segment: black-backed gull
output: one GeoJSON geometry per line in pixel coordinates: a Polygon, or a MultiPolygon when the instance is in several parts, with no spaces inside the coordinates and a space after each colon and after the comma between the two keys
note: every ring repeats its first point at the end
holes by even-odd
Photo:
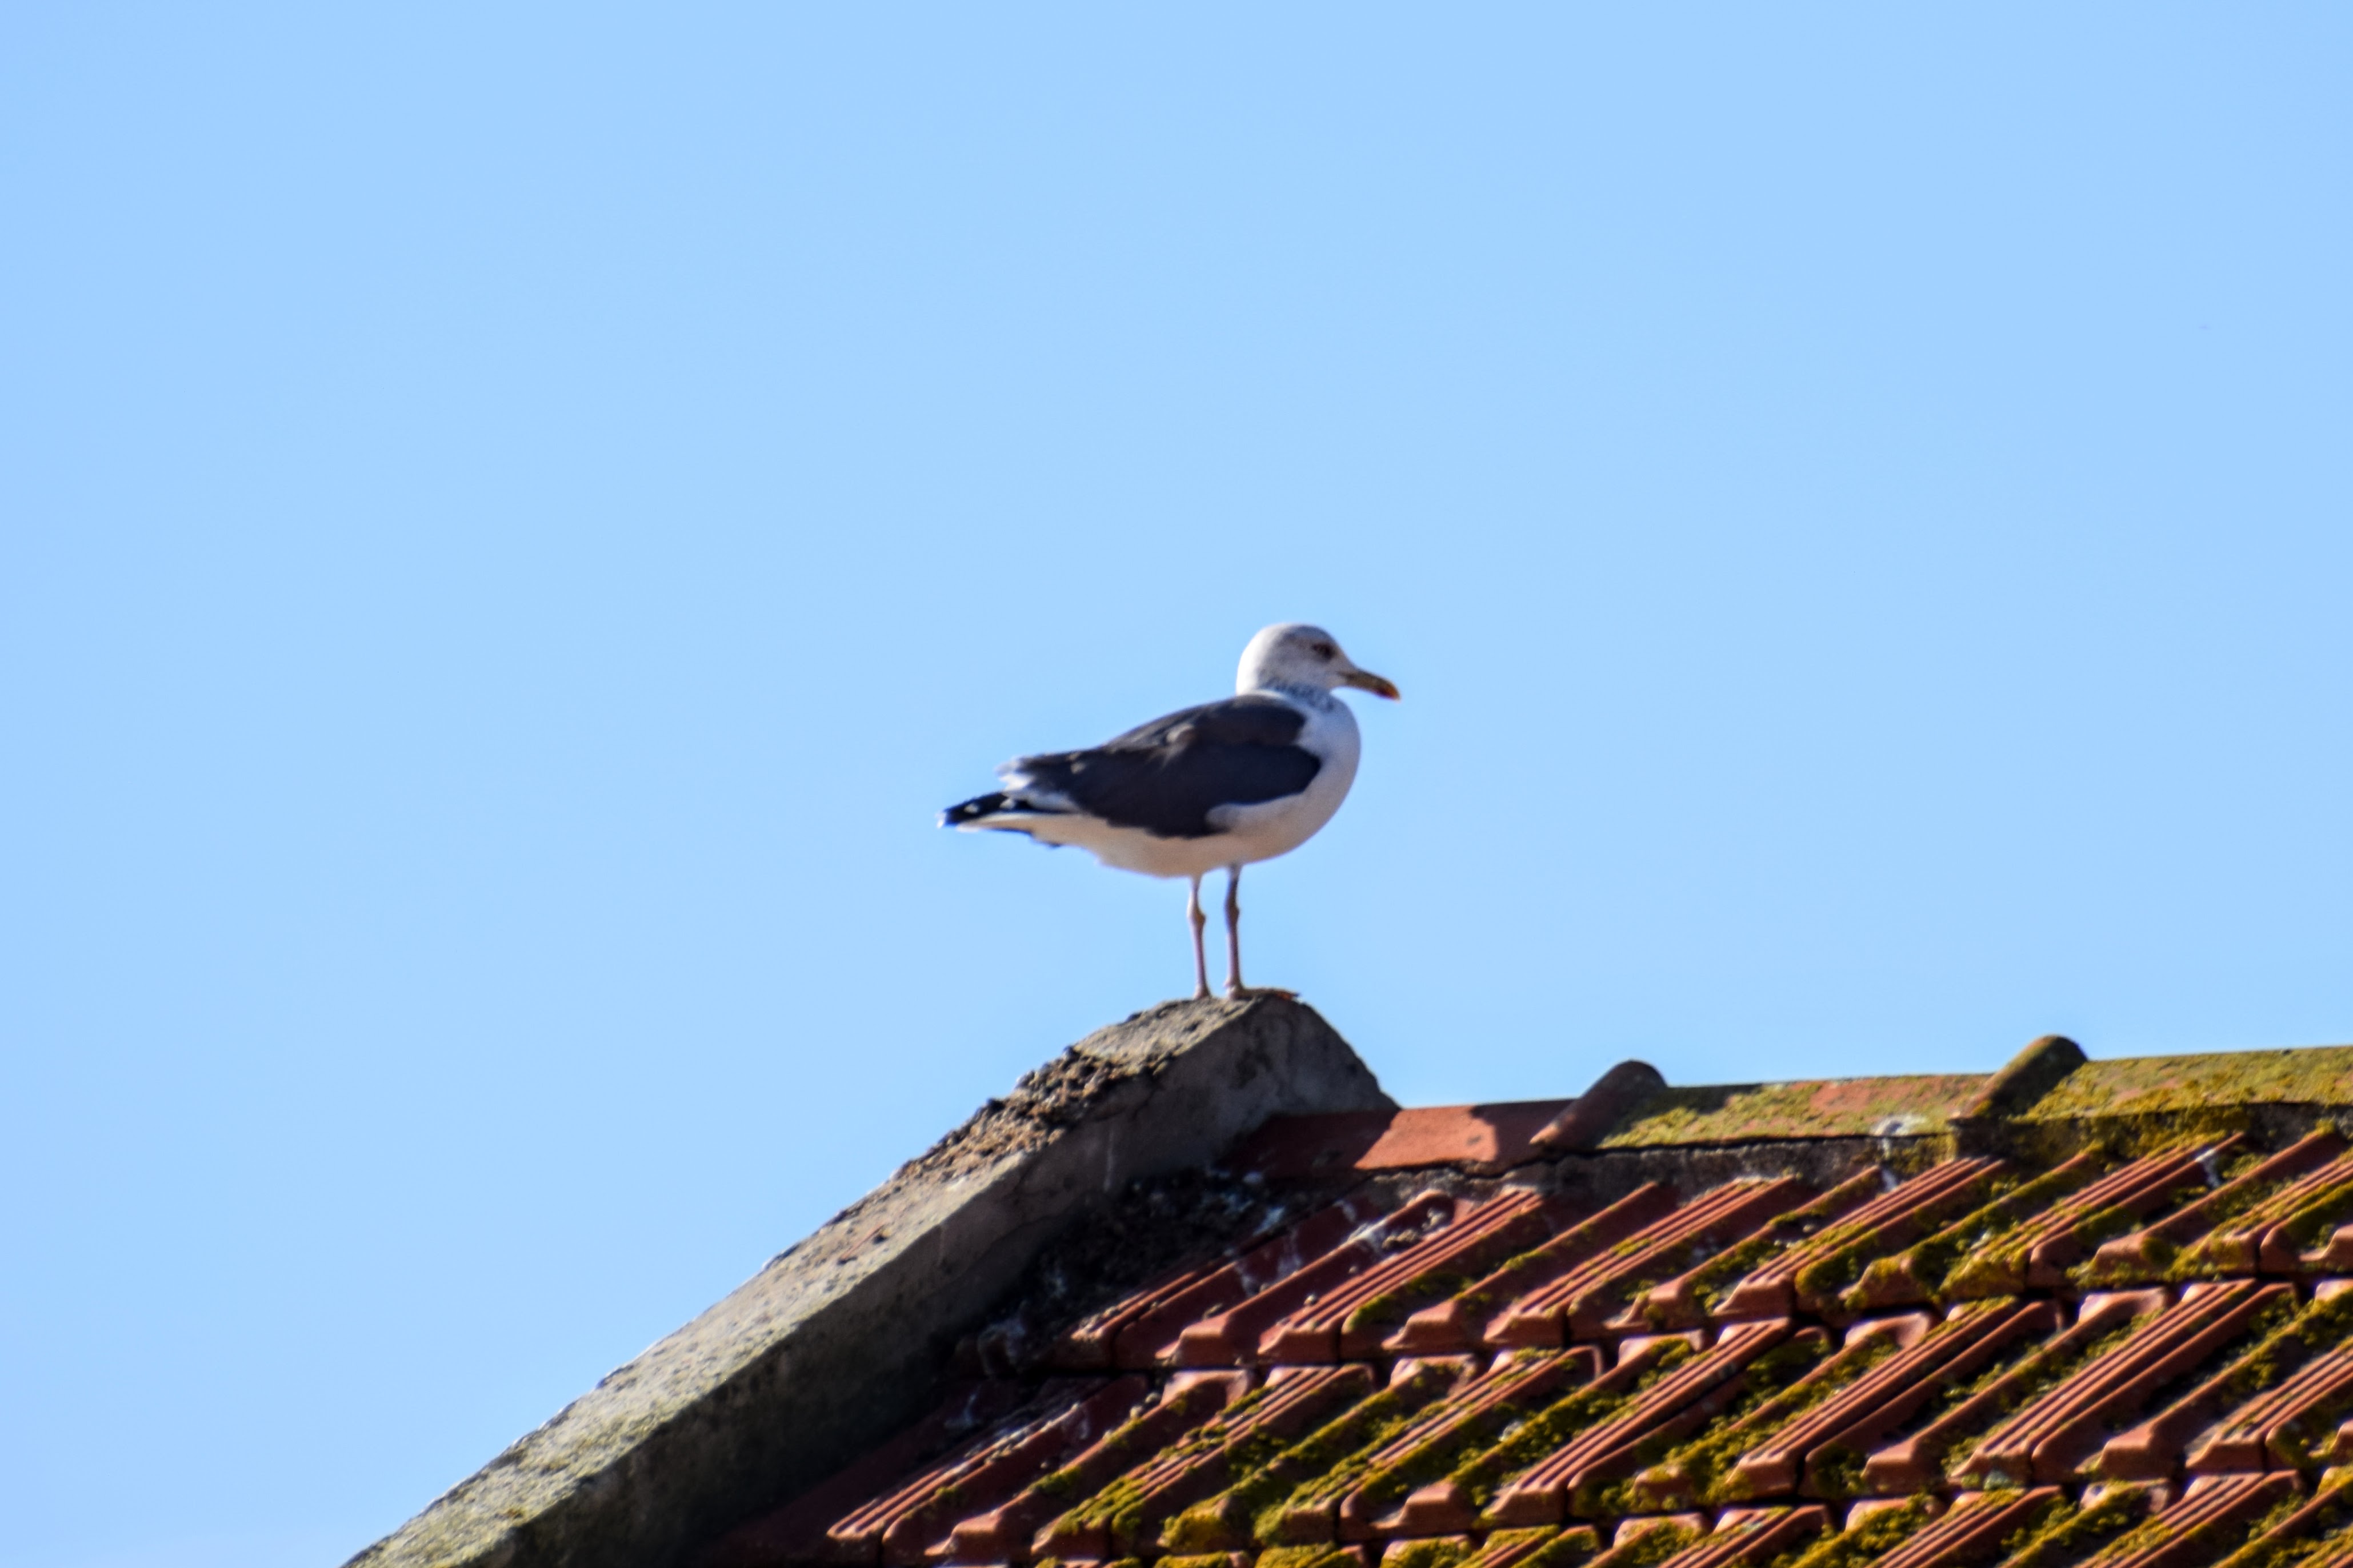
{"type": "Polygon", "coordinates": [[[1159,877],[1187,879],[1198,997],[1209,995],[1199,894],[1202,877],[1219,866],[1227,868],[1228,995],[1256,994],[1241,983],[1238,882],[1243,865],[1279,857],[1306,841],[1334,816],[1351,787],[1361,750],[1353,712],[1334,693],[1348,686],[1394,700],[1399,693],[1390,681],[1354,665],[1329,633],[1312,626],[1283,623],[1254,636],[1241,657],[1234,697],[1170,713],[1090,750],[1021,757],[997,770],[1004,788],[947,808],[942,825],[961,829],[1021,832],[1050,846],[1079,844],[1110,866],[1159,877]]]}

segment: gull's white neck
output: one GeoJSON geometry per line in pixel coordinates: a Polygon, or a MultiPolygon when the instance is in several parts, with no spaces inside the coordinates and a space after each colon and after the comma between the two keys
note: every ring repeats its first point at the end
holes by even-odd
{"type": "Polygon", "coordinates": [[[1326,712],[1344,706],[1331,689],[1305,683],[1248,678],[1237,681],[1237,696],[1260,694],[1277,696],[1298,703],[1315,711],[1326,712]]]}

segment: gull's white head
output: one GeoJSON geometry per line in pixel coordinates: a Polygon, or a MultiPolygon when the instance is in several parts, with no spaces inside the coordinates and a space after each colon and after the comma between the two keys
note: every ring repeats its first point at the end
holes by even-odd
{"type": "Polygon", "coordinates": [[[1313,625],[1292,623],[1266,626],[1252,638],[1241,657],[1237,681],[1237,692],[1284,688],[1323,692],[1347,686],[1365,690],[1395,700],[1400,694],[1390,681],[1354,665],[1329,633],[1313,625]]]}

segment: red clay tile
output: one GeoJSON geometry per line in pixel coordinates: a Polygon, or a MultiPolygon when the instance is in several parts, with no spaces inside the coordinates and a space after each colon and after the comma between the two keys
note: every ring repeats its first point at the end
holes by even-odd
{"type": "MultiPolygon", "coordinates": [[[[1386,1387],[1274,1455],[1261,1458],[1224,1492],[1188,1508],[1164,1530],[1164,1539],[1173,1551],[1238,1550],[1252,1543],[1264,1514],[1274,1505],[1294,1500],[1352,1457],[1379,1447],[1475,1371],[1468,1358],[1409,1358],[1397,1363],[1386,1387]]],[[[1331,1539],[1328,1529],[1313,1534],[1314,1542],[1331,1539]]]]}
{"type": "Polygon", "coordinates": [[[1359,1158],[1356,1168],[1369,1172],[1456,1164],[1481,1170],[1498,1170],[1523,1164],[1537,1155],[1530,1142],[1568,1102],[1559,1100],[1535,1101],[1401,1110],[1390,1122],[1379,1139],[1359,1158]]]}
{"type": "Polygon", "coordinates": [[[1978,1198],[1987,1183],[2005,1167],[1992,1159],[1963,1159],[1938,1165],[1910,1181],[1900,1183],[1803,1242],[1760,1266],[1732,1290],[1715,1315],[1723,1320],[1785,1315],[1800,1309],[1819,1313],[1838,1310],[1838,1297],[1871,1262],[1911,1246],[1931,1226],[1978,1198]]]}
{"type": "Polygon", "coordinates": [[[997,1563],[1028,1561],[1034,1532],[1068,1508],[1068,1498],[1089,1494],[1241,1398],[1248,1389],[1247,1373],[1197,1373],[1176,1379],[1155,1405],[1140,1412],[999,1505],[959,1520],[949,1533],[946,1560],[958,1563],[997,1563]]]}
{"type": "Polygon", "coordinates": [[[1357,1162],[1378,1142],[1398,1112],[1389,1110],[1275,1116],[1242,1140],[1226,1158],[1225,1164],[1231,1169],[1278,1182],[1341,1175],[1357,1168],[1357,1162]]]}
{"type": "Polygon", "coordinates": [[[2280,1385],[2242,1405],[2189,1452],[2188,1468],[2200,1474],[2265,1468],[2268,1464],[2309,1468],[2316,1466],[2334,1444],[2338,1422],[2353,1401],[2353,1347],[2334,1349],[2310,1362],[2280,1385]]]}
{"type": "Polygon", "coordinates": [[[2168,1383],[2177,1383],[2218,1350],[2242,1335],[2263,1309],[2283,1294],[2284,1288],[2230,1280],[2194,1290],[2185,1300],[2140,1321],[2124,1342],[2082,1367],[1988,1433],[1976,1446],[1959,1472],[1974,1482],[1996,1487],[2068,1480],[2118,1426],[2137,1415],[2150,1394],[2168,1383]]]}
{"type": "Polygon", "coordinates": [[[1612,1537],[1609,1549],[1588,1563],[1586,1568],[1641,1568],[1663,1562],[1665,1556],[1706,1535],[1711,1522],[1704,1513],[1632,1518],[1620,1523],[1612,1537]],[[1665,1552],[1661,1552],[1659,1537],[1668,1536],[1665,1552]]]}
{"type": "MultiPolygon", "coordinates": [[[[954,1448],[946,1464],[998,1442],[1036,1422],[1051,1420],[1100,1384],[1056,1382],[1031,1394],[1010,1381],[993,1380],[959,1385],[928,1415],[791,1502],[729,1533],[706,1553],[703,1568],[760,1568],[812,1562],[834,1554],[838,1549],[827,1538],[828,1527],[878,1494],[889,1491],[928,1457],[954,1448]]],[[[862,1561],[879,1561],[879,1537],[862,1561]]]]}
{"type": "Polygon", "coordinates": [[[2079,1270],[2086,1283],[2107,1286],[2158,1280],[2184,1248],[2193,1246],[2217,1226],[2286,1184],[2328,1163],[2345,1151],[2346,1141],[2333,1130],[2325,1128],[2308,1135],[2199,1198],[2145,1227],[2101,1244],[2091,1262],[2079,1270]]]}
{"type": "Polygon", "coordinates": [[[1451,1223],[1459,1211],[1457,1199],[1430,1190],[1417,1195],[1393,1213],[1355,1230],[1341,1243],[1241,1300],[1183,1328],[1172,1359],[1181,1367],[1239,1365],[1254,1355],[1265,1331],[1362,1271],[1378,1264],[1390,1249],[1451,1223]]]}
{"type": "Polygon", "coordinates": [[[2329,1168],[2344,1172],[2344,1180],[2315,1189],[2306,1202],[2264,1233],[2257,1253],[2263,1272],[2282,1275],[2338,1273],[2353,1270],[2353,1224],[2345,1223],[2353,1219],[2353,1162],[2341,1162],[2329,1168]]]}
{"type": "Polygon", "coordinates": [[[1719,1519],[1708,1537],[1667,1560],[1666,1568],[1736,1568],[1770,1563],[1824,1532],[1831,1524],[1828,1510],[1815,1504],[1785,1509],[1738,1510],[1719,1519]]]}
{"type": "MultiPolygon", "coordinates": [[[[1420,1521],[1471,1516],[1485,1519],[1482,1511],[1507,1484],[1601,1421],[1617,1415],[1700,1351],[1699,1333],[1634,1338],[1622,1343],[1615,1364],[1512,1426],[1485,1446],[1437,1457],[1452,1464],[1440,1480],[1428,1480],[1434,1465],[1406,1475],[1409,1483],[1419,1483],[1402,1513],[1381,1527],[1409,1530],[1420,1521]]],[[[1568,1353],[1599,1357],[1594,1347],[1580,1345],[1568,1353]]],[[[1518,1352],[1513,1357],[1541,1356],[1558,1352],[1518,1352]]]]}
{"type": "Polygon", "coordinates": [[[1382,1341],[1414,1310],[1454,1289],[1463,1275],[1481,1273],[1512,1255],[1543,1242],[1553,1231],[1561,1212],[1530,1191],[1505,1191],[1464,1214],[1443,1229],[1327,1290],[1265,1331],[1256,1348],[1260,1361],[1280,1363],[1318,1363],[1377,1353],[1382,1341]]]}
{"type": "Polygon", "coordinates": [[[1962,1568],[1992,1562],[2005,1543],[2042,1515],[2064,1502],[2060,1489],[2047,1487],[2021,1491],[1962,1494],[1948,1511],[1930,1521],[1872,1563],[1873,1568],[1962,1568]]]}
{"type": "Polygon", "coordinates": [[[1557,1100],[1274,1118],[1244,1142],[1227,1161],[1233,1169],[1285,1180],[1356,1171],[1364,1173],[1449,1166],[1490,1173],[1524,1163],[1539,1154],[1530,1140],[1571,1102],[1557,1100]]]}
{"type": "Polygon", "coordinates": [[[1924,1312],[1858,1324],[1833,1352],[1816,1330],[1802,1331],[1777,1359],[1790,1363],[1776,1370],[1785,1386],[1758,1385],[1758,1402],[1724,1427],[1709,1429],[1640,1473],[1633,1483],[1636,1496],[1644,1509],[1683,1509],[1699,1502],[1748,1504],[1794,1491],[1799,1463],[1816,1440],[1808,1436],[1811,1416],[1852,1394],[1882,1365],[1934,1331],[1931,1319],[1924,1312]],[[1810,1357],[1792,1357],[1788,1352],[1811,1342],[1820,1348],[1810,1357]]]}
{"type": "MultiPolygon", "coordinates": [[[[1210,1262],[1171,1271],[1059,1334],[1046,1354],[1046,1363],[1058,1372],[1111,1371],[1117,1363],[1116,1344],[1119,1334],[1133,1323],[1148,1317],[1166,1316],[1172,1303],[1182,1301],[1221,1276],[1230,1277],[1231,1262],[1210,1262]]],[[[1199,1314],[1183,1311],[1178,1325],[1199,1314]]],[[[1151,1365],[1148,1356],[1142,1365],[1151,1365]]]]}
{"type": "Polygon", "coordinates": [[[2090,1468],[2099,1477],[2116,1479],[2160,1479],[2171,1476],[2195,1444],[2190,1470],[2261,1469],[2266,1436],[2283,1415],[2311,1407],[2303,1394],[2289,1391],[2287,1384],[2344,1345],[2353,1331],[2353,1299],[2334,1302],[2325,1298],[2296,1311],[2287,1288],[2274,1286],[2267,1317],[2289,1310],[2294,1314],[2231,1363],[2137,1426],[2109,1441],[2090,1468]]]}
{"type": "MultiPolygon", "coordinates": [[[[1284,1549],[1253,1557],[1243,1552],[1229,1553],[1221,1568],[1375,1568],[1377,1553],[1363,1545],[1326,1545],[1312,1547],[1284,1549]]],[[[1090,1562],[1071,1562],[1060,1568],[1112,1568],[1112,1565],[1090,1562]]],[[[1174,1560],[1187,1568],[1202,1560],[1189,1556],[1174,1560]]],[[[1164,1565],[1171,1560],[1163,1558],[1164,1565]]]]}
{"type": "Polygon", "coordinates": [[[1854,1489],[1847,1478],[1854,1464],[1904,1429],[1946,1387],[1965,1384],[2006,1353],[2041,1343],[2060,1328],[2059,1309],[2047,1301],[1974,1303],[1961,1308],[1846,1389],[1772,1436],[1734,1467],[1733,1483],[1753,1496],[1775,1496],[1793,1489],[1816,1497],[1839,1496],[1854,1489]]]}
{"type": "Polygon", "coordinates": [[[1585,1430],[1502,1489],[1489,1510],[1488,1524],[1500,1527],[1562,1523],[1583,1500],[1578,1492],[1596,1482],[1630,1477],[1650,1458],[1644,1448],[1681,1436],[1723,1408],[1746,1364],[1789,1336],[1795,1326],[1784,1320],[1745,1323],[1728,1328],[1715,1346],[1669,1372],[1629,1401],[1621,1410],[1585,1430]]]}
{"type": "Polygon", "coordinates": [[[1980,1249],[1999,1246],[2010,1231],[2040,1215],[2049,1206],[2098,1178],[2105,1163],[2096,1153],[2077,1153],[2037,1177],[1984,1205],[1897,1255],[1874,1261],[1840,1298],[1841,1305],[1853,1311],[1920,1305],[1934,1300],[1947,1276],[1980,1249]]]}
{"type": "Polygon", "coordinates": [[[2232,1568],[2353,1568],[2353,1472],[2333,1471],[2325,1476],[2314,1495],[2244,1545],[2227,1561],[2232,1568]]]}
{"type": "Polygon", "coordinates": [[[1369,1473],[1337,1502],[1336,1523],[1343,1540],[1390,1532],[1416,1535],[1472,1530],[1478,1523],[1476,1502],[1450,1475],[1461,1457],[1484,1450],[1505,1433],[1573,1387],[1592,1383],[1600,1372],[1599,1356],[1589,1346],[1561,1352],[1529,1352],[1498,1359],[1486,1375],[1468,1383],[1368,1461],[1369,1473]]]}
{"type": "Polygon", "coordinates": [[[1600,1538],[1591,1526],[1579,1525],[1562,1530],[1548,1528],[1493,1531],[1486,1536],[1479,1550],[1461,1563],[1457,1568],[1579,1568],[1601,1550],[1600,1538]]]}
{"type": "MultiPolygon", "coordinates": [[[[1600,1372],[1599,1358],[1589,1347],[1569,1352],[1536,1352],[1498,1360],[1482,1374],[1464,1380],[1376,1448],[1359,1455],[1335,1480],[1304,1487],[1282,1513],[1278,1535],[1285,1542],[1368,1539],[1376,1533],[1375,1519],[1406,1500],[1419,1480],[1443,1475],[1452,1456],[1467,1445],[1487,1440],[1570,1385],[1591,1381],[1600,1372]]],[[[1425,1503],[1418,1533],[1449,1533],[1472,1526],[1473,1519],[1438,1518],[1425,1503]]]]}
{"type": "Polygon", "coordinates": [[[2098,1556],[2099,1568],[2207,1568],[2243,1542],[2253,1526],[2279,1504],[2299,1496],[2300,1488],[2294,1474],[2202,1477],[2177,1501],[2156,1515],[2143,1528],[2098,1556]]]}
{"type": "Polygon", "coordinates": [[[1038,1419],[925,1472],[905,1486],[837,1521],[827,1531],[836,1560],[863,1562],[879,1561],[904,1568],[922,1563],[964,1511],[1002,1503],[1031,1481],[1126,1419],[1150,1390],[1143,1378],[1127,1376],[1098,1389],[1050,1418],[1038,1419]]]}
{"type": "Polygon", "coordinates": [[[1402,1353],[1438,1353],[1464,1350],[1481,1342],[1480,1335],[1498,1304],[1510,1302],[1569,1272],[1674,1209],[1672,1191],[1656,1183],[1645,1184],[1589,1218],[1567,1228],[1552,1239],[1525,1252],[1444,1301],[1414,1313],[1384,1348],[1402,1353]]]}
{"type": "Polygon", "coordinates": [[[1801,1182],[1784,1180],[1732,1182],[1677,1210],[1506,1306],[1482,1333],[1482,1342],[1498,1347],[1557,1345],[1572,1339],[1599,1339],[1609,1332],[1608,1324],[1624,1309],[1627,1296],[1672,1277],[1695,1253],[1702,1256],[1744,1238],[1758,1226],[1803,1203],[1813,1194],[1801,1182]]]}
{"type": "MultiPolygon", "coordinates": [[[[2214,1225],[2200,1241],[2184,1250],[2173,1268],[2177,1275],[2211,1277],[2252,1274],[2261,1270],[2290,1274],[2308,1272],[2302,1250],[2307,1243],[2302,1237],[2281,1234],[2284,1227],[2309,1228],[2316,1221],[2325,1222],[2353,1195],[2353,1154],[2340,1154],[2327,1164],[2311,1171],[2251,1207],[2214,1225]]],[[[2325,1239],[2334,1244],[2333,1230],[2325,1239]]]]}
{"type": "Polygon", "coordinates": [[[1039,1554],[1067,1558],[1103,1558],[1131,1555],[1156,1545],[1160,1524],[1185,1507],[1225,1488],[1265,1449],[1294,1439],[1342,1409],[1374,1394],[1377,1384],[1372,1370],[1361,1364],[1282,1370],[1260,1389],[1175,1444],[1124,1474],[1115,1491],[1065,1513],[1041,1529],[1034,1546],[1039,1554]]]}
{"type": "Polygon", "coordinates": [[[2063,1286],[2067,1270],[2099,1245],[2158,1209],[2180,1204],[2187,1194],[2209,1191],[2205,1174],[2214,1158],[2227,1158],[2242,1141],[2234,1135],[2209,1147],[2191,1142],[2132,1162],[2104,1175],[1968,1254],[1946,1276],[1940,1293],[1946,1300],[1969,1300],[2063,1286]]]}
{"type": "Polygon", "coordinates": [[[1839,1229],[1852,1213],[1886,1195],[1895,1182],[1893,1174],[1876,1164],[1854,1174],[1814,1200],[1776,1216],[1736,1244],[1714,1253],[1681,1274],[1641,1293],[1620,1321],[1628,1332],[1698,1328],[1710,1321],[1788,1315],[1788,1307],[1775,1314],[1751,1310],[1721,1311],[1735,1289],[1827,1230],[1839,1229]]]}
{"type": "Polygon", "coordinates": [[[1905,1438],[1871,1455],[1863,1469],[1867,1486],[1881,1496],[1928,1489],[1942,1483],[1948,1453],[1984,1433],[2043,1390],[2082,1366],[2108,1337],[2127,1329],[2138,1319],[2162,1311],[2168,1303],[2162,1291],[2138,1291],[2087,1298],[2074,1323],[2037,1343],[1992,1381],[1905,1438]]]}
{"type": "Polygon", "coordinates": [[[1067,1368],[1146,1369],[1173,1363],[1178,1335],[1189,1324],[1239,1304],[1347,1241],[1358,1229],[1385,1214],[1387,1205],[1374,1194],[1359,1192],[1319,1209],[1294,1226],[1247,1247],[1241,1256],[1176,1272],[1086,1319],[1060,1341],[1053,1363],[1067,1368]]]}

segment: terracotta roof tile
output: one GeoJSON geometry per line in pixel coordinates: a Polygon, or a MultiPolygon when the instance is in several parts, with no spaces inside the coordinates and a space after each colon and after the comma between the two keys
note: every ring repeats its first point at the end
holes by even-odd
{"type": "Polygon", "coordinates": [[[2167,1277],[2175,1259],[2189,1248],[2345,1152],[2345,1140],[2334,1130],[2324,1127],[2274,1155],[2243,1152],[2230,1167],[2212,1155],[2205,1162],[2213,1190],[2167,1213],[2163,1218],[2102,1244],[2090,1262],[2074,1271],[2073,1279],[2087,1284],[2149,1283],[2167,1277]]]}
{"type": "Polygon", "coordinates": [[[2326,1473],[2314,1495],[2292,1507],[2281,1506],[2253,1531],[2246,1543],[2223,1561],[2225,1568],[2341,1568],[2353,1563],[2353,1488],[2347,1485],[2353,1472],[2333,1471],[2326,1473]]]}
{"type": "Polygon", "coordinates": [[[1567,1339],[1599,1339],[1612,1332],[1642,1331],[1650,1326],[1638,1316],[1620,1322],[1633,1300],[1751,1235],[1761,1226],[1799,1206],[1811,1194],[1799,1182],[1737,1180],[1689,1203],[1551,1280],[1506,1303],[1482,1331],[1482,1342],[1495,1348],[1557,1344],[1567,1339]]]}

